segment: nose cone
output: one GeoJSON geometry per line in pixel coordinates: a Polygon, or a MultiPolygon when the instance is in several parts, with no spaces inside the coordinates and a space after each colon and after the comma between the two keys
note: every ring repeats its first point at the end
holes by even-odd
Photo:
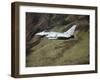
{"type": "Polygon", "coordinates": [[[36,35],[40,35],[40,36],[44,35],[44,32],[38,32],[40,33],[36,33],[36,35]]]}
{"type": "Polygon", "coordinates": [[[40,31],[39,33],[34,34],[36,35],[41,35],[40,31]]]}

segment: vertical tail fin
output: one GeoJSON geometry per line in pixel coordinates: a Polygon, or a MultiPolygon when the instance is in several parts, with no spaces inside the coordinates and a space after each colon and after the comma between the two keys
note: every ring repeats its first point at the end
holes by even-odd
{"type": "Polygon", "coordinates": [[[74,25],[67,31],[63,33],[66,34],[67,34],[71,36],[73,35],[76,28],[76,25],[74,25]]]}

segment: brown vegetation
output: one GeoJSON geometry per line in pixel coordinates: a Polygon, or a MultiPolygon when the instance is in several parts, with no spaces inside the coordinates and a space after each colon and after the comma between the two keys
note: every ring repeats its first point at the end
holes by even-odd
{"type": "Polygon", "coordinates": [[[89,16],[83,15],[79,15],[57,14],[53,14],[35,13],[26,13],[26,56],[27,54],[26,66],[43,66],[56,65],[79,64],[88,64],[89,62],[88,46],[89,44],[89,16]],[[66,41],[68,40],[49,40],[43,37],[39,36],[35,36],[36,33],[44,30],[49,31],[54,31],[63,32],[69,29],[73,24],[76,24],[77,26],[76,32],[77,36],[77,40],[73,40],[73,39],[66,41]]]}

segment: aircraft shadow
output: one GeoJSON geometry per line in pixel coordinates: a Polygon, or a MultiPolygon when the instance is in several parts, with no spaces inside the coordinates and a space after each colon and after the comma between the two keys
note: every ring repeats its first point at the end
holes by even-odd
{"type": "Polygon", "coordinates": [[[73,36],[67,38],[65,37],[59,37],[56,39],[61,40],[72,39],[76,38],[73,36]]]}

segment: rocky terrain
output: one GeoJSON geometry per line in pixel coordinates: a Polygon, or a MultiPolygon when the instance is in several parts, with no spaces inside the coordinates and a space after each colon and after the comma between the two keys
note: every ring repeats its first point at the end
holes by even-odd
{"type": "Polygon", "coordinates": [[[80,15],[62,14],[53,14],[35,13],[26,13],[26,65],[27,67],[42,66],[51,66],[64,65],[68,65],[85,64],[89,64],[89,16],[87,15],[80,15]],[[77,26],[75,33],[76,38],[72,38],[67,40],[50,40],[44,37],[34,35],[38,32],[45,31],[43,30],[47,31],[64,32],[68,30],[73,24],[76,24],[77,26]]]}

